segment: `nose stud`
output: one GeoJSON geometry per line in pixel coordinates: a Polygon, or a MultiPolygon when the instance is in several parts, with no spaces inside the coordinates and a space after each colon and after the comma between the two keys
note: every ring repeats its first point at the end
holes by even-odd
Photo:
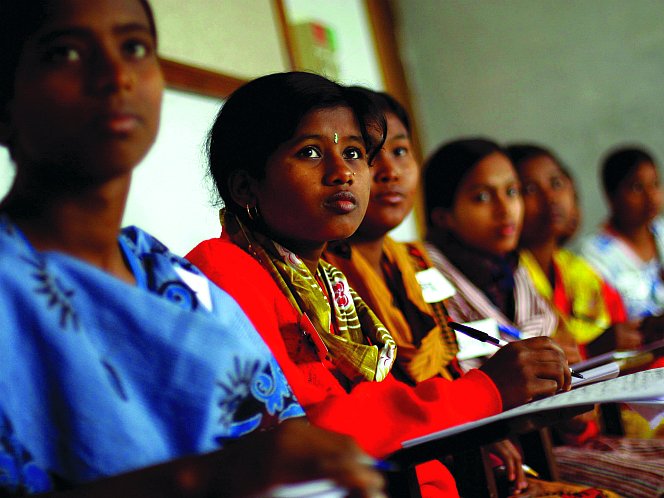
{"type": "Polygon", "coordinates": [[[334,135],[333,140],[335,144],[338,144],[338,133],[335,132],[334,135]]]}

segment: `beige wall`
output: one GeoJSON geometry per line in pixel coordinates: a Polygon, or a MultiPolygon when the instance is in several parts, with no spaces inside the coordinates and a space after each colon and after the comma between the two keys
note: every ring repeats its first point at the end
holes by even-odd
{"type": "Polygon", "coordinates": [[[160,54],[166,58],[247,79],[253,78],[267,73],[288,70],[288,61],[273,0],[152,0],[160,37],[160,54]]]}
{"type": "MultiPolygon", "coordinates": [[[[215,208],[210,203],[209,185],[204,180],[205,159],[201,154],[206,131],[220,103],[213,100],[169,91],[164,101],[161,130],[154,147],[144,162],[136,171],[124,224],[136,224],[150,231],[177,252],[184,252],[203,238],[214,236],[219,231],[215,208]]],[[[273,0],[151,0],[159,32],[160,54],[166,58],[247,79],[289,69],[280,25],[273,0]]],[[[284,5],[288,16],[292,21],[319,20],[335,30],[339,44],[340,80],[348,84],[359,84],[379,89],[384,87],[371,31],[368,21],[364,0],[285,0],[284,5]]],[[[0,199],[7,192],[14,177],[14,172],[5,150],[0,147],[0,199]]],[[[392,235],[400,239],[416,239],[416,223],[410,218],[392,235]]]]}

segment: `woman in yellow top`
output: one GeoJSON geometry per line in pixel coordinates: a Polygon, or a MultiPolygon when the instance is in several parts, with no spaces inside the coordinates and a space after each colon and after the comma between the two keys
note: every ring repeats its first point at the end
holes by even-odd
{"type": "Polygon", "coordinates": [[[560,241],[568,236],[569,221],[577,209],[574,187],[570,178],[552,152],[538,145],[511,145],[507,150],[519,174],[523,186],[524,220],[520,243],[521,248],[520,263],[527,268],[538,292],[550,301],[560,313],[585,356],[591,356],[614,349],[631,349],[639,346],[644,340],[636,322],[627,322],[624,308],[619,296],[585,260],[560,246],[560,241]]]}

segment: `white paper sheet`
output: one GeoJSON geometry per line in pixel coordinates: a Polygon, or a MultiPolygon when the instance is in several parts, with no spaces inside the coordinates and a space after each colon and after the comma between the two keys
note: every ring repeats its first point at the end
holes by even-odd
{"type": "Polygon", "coordinates": [[[421,437],[402,442],[402,447],[409,448],[428,441],[439,439],[496,421],[509,419],[517,416],[529,414],[551,409],[556,409],[597,403],[614,402],[642,401],[655,400],[664,397],[664,367],[640,372],[584,386],[540,400],[532,402],[491,417],[453,427],[421,437]]]}

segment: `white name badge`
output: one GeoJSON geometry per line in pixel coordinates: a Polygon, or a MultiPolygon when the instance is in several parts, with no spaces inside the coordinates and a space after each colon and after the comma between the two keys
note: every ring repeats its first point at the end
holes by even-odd
{"type": "MultiPolygon", "coordinates": [[[[463,360],[480,357],[489,356],[495,353],[499,348],[492,344],[487,342],[482,342],[457,331],[456,334],[459,350],[457,357],[459,360],[463,360]]],[[[497,320],[490,318],[465,323],[464,324],[488,334],[496,338],[500,338],[497,320]]]]}
{"type": "Polygon", "coordinates": [[[456,289],[438,269],[434,268],[430,268],[416,273],[416,277],[421,287],[425,302],[429,303],[440,302],[456,294],[456,289]]]}
{"type": "Polygon", "coordinates": [[[208,311],[212,311],[212,303],[208,279],[200,275],[195,274],[182,268],[176,267],[175,270],[182,279],[191,289],[195,293],[198,300],[208,311]]]}

